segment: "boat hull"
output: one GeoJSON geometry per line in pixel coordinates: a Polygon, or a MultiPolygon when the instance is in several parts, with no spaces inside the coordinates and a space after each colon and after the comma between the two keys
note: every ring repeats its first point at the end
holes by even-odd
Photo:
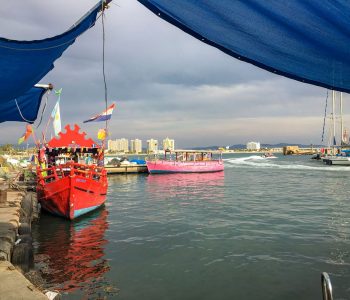
{"type": "Polygon", "coordinates": [[[150,174],[174,173],[200,173],[215,172],[219,172],[224,170],[224,165],[222,160],[202,161],[174,161],[158,160],[153,161],[146,161],[147,167],[150,174]]]}
{"type": "Polygon", "coordinates": [[[347,157],[330,157],[332,158],[327,158],[323,159],[323,162],[328,165],[333,165],[346,166],[350,166],[350,159],[347,157]]]}
{"type": "Polygon", "coordinates": [[[37,188],[38,198],[43,209],[53,214],[72,220],[97,208],[105,203],[108,185],[107,180],[105,179],[98,181],[80,176],[66,176],[66,177],[50,182],[43,184],[38,183],[37,188]]]}

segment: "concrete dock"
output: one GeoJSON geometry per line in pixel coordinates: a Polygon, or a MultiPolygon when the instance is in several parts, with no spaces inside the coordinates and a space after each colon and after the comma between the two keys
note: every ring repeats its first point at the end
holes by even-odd
{"type": "Polygon", "coordinates": [[[8,261],[0,261],[0,300],[48,300],[48,297],[39,290],[20,272],[8,261]]]}
{"type": "Polygon", "coordinates": [[[50,297],[47,296],[36,287],[25,277],[23,273],[28,272],[34,265],[34,261],[31,234],[31,223],[33,219],[38,218],[37,202],[35,193],[8,189],[8,186],[4,185],[0,187],[0,300],[22,299],[41,300],[46,300],[50,297]]]}

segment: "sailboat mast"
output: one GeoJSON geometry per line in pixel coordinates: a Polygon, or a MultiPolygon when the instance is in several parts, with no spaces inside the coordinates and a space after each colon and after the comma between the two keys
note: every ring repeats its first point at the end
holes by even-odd
{"type": "Polygon", "coordinates": [[[341,121],[340,119],[341,123],[341,144],[343,144],[343,137],[344,133],[343,122],[343,95],[341,91],[340,93],[340,115],[341,121]]]}
{"type": "Polygon", "coordinates": [[[336,142],[335,139],[335,133],[336,135],[335,130],[335,92],[336,91],[332,90],[332,115],[333,131],[333,155],[335,152],[335,146],[336,142]]]}

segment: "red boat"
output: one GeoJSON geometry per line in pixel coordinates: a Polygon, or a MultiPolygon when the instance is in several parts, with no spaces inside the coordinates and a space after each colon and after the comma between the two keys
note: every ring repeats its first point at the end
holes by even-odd
{"type": "Polygon", "coordinates": [[[103,165],[103,149],[95,142],[91,139],[85,139],[86,133],[79,133],[79,126],[75,124],[73,131],[68,124],[65,128],[67,133],[59,133],[59,138],[54,138],[47,143],[45,148],[41,149],[38,156],[40,165],[37,168],[37,190],[38,198],[43,209],[53,214],[67,218],[71,220],[91,211],[105,203],[108,185],[106,171],[103,165]]]}

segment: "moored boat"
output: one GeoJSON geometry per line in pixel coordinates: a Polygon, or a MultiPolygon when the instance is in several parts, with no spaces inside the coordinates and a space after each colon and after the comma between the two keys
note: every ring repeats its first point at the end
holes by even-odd
{"type": "Polygon", "coordinates": [[[105,203],[108,185],[106,171],[103,165],[103,149],[95,142],[91,139],[85,139],[85,133],[79,133],[79,126],[75,124],[73,131],[68,124],[65,128],[67,133],[60,133],[58,139],[54,138],[47,143],[46,148],[39,151],[39,160],[40,164],[37,168],[37,188],[38,198],[43,209],[53,214],[67,218],[71,220],[91,211],[105,203]]]}
{"type": "Polygon", "coordinates": [[[329,155],[322,158],[322,160],[325,164],[329,165],[348,166],[350,165],[350,151],[349,149],[345,149],[341,150],[339,148],[340,153],[336,155],[329,155]]]}
{"type": "Polygon", "coordinates": [[[210,151],[201,151],[179,150],[172,151],[166,150],[164,154],[164,158],[162,159],[157,158],[153,159],[146,159],[147,168],[150,174],[171,173],[194,173],[215,172],[219,172],[224,170],[224,164],[222,159],[221,152],[219,152],[219,158],[213,160],[213,154],[216,152],[210,151]]]}

